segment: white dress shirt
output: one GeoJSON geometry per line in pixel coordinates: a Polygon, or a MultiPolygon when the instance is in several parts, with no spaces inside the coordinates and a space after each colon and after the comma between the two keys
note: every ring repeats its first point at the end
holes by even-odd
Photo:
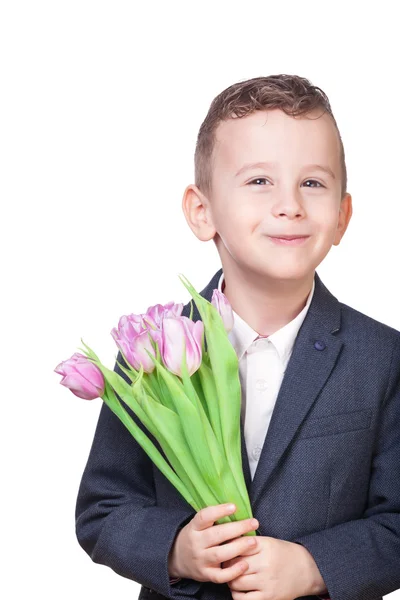
{"type": "MultiPolygon", "coordinates": [[[[313,296],[315,285],[314,281],[305,306],[295,318],[270,336],[261,336],[246,323],[238,314],[233,311],[234,325],[228,336],[237,354],[239,363],[239,373],[242,392],[241,413],[244,424],[244,434],[252,480],[253,479],[267,431],[286,367],[291,355],[295,339],[307,313],[313,296]]],[[[217,289],[223,293],[224,283],[224,273],[222,272],[217,289]]]]}

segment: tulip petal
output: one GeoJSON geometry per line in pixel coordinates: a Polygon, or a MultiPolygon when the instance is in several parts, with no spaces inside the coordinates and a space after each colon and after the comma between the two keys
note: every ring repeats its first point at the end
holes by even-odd
{"type": "Polygon", "coordinates": [[[99,393],[96,387],[92,385],[88,382],[79,378],[77,378],[75,374],[71,373],[71,374],[66,375],[60,383],[66,387],[70,389],[73,394],[83,399],[90,400],[95,399],[99,397],[99,393]]]}
{"type": "Polygon", "coordinates": [[[217,289],[214,289],[212,297],[211,304],[216,308],[220,315],[223,321],[227,334],[233,328],[234,322],[234,317],[233,313],[232,308],[226,296],[221,292],[217,289]]]}
{"type": "Polygon", "coordinates": [[[62,361],[59,365],[58,364],[54,370],[56,373],[64,376],[65,375],[64,364],[62,361]]]}
{"type": "Polygon", "coordinates": [[[103,377],[101,373],[95,365],[89,361],[85,361],[75,365],[75,368],[80,375],[91,385],[99,390],[104,390],[104,381],[103,377]]]}
{"type": "Polygon", "coordinates": [[[162,333],[162,358],[164,364],[170,372],[179,376],[183,351],[184,330],[180,318],[172,318],[168,317],[163,320],[162,333]]]}
{"type": "Polygon", "coordinates": [[[145,372],[150,374],[154,369],[154,363],[148,355],[146,351],[147,350],[155,357],[155,353],[153,347],[150,340],[149,334],[147,329],[140,334],[136,336],[132,343],[132,352],[137,363],[142,365],[145,372]]]}

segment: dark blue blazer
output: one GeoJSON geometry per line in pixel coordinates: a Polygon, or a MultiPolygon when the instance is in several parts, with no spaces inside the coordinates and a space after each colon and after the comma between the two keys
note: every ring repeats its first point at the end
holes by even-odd
{"type": "MultiPolygon", "coordinates": [[[[241,422],[243,467],[254,515],[259,521],[259,534],[303,544],[312,554],[333,600],[377,600],[400,588],[400,332],[363,314],[340,302],[327,289],[315,272],[315,292],[306,317],[298,333],[277,399],[253,482],[251,478],[241,422]]],[[[175,599],[227,600],[232,597],[228,585],[184,579],[176,585],[169,585],[168,554],[178,530],[191,520],[195,512],[154,465],[113,413],[103,403],[93,442],[78,494],[76,510],[76,533],[80,544],[94,562],[107,565],[117,573],[142,585],[139,598],[158,599],[157,593],[175,599]]],[[[210,301],[222,272],[220,268],[200,294],[210,301]]],[[[189,317],[189,301],[182,314],[189,317]]],[[[193,319],[201,318],[194,306],[193,319]]],[[[125,377],[116,364],[114,369],[125,377]]]]}

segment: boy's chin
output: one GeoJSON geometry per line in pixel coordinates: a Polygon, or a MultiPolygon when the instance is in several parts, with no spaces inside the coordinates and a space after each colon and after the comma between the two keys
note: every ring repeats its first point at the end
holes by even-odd
{"type": "Polygon", "coordinates": [[[284,282],[300,282],[305,281],[312,280],[314,276],[315,270],[314,268],[296,268],[292,266],[288,267],[277,268],[275,267],[270,269],[266,268],[265,269],[261,269],[260,276],[266,279],[271,281],[284,282]]]}

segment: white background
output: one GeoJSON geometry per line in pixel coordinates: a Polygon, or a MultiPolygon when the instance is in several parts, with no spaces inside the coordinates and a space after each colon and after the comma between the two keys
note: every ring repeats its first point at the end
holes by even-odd
{"type": "MultiPolygon", "coordinates": [[[[200,243],[186,224],[181,207],[183,191],[194,179],[193,155],[198,131],[213,98],[232,83],[255,76],[288,73],[307,77],[328,94],[344,142],[348,172],[348,188],[353,197],[354,215],[342,243],[332,250],[317,270],[324,283],[341,301],[400,330],[398,285],[400,201],[399,188],[399,133],[398,22],[395,16],[395,2],[283,2],[207,2],[29,1],[3,1],[0,11],[1,280],[2,422],[2,502],[1,545],[3,557],[0,586],[8,586],[7,599],[97,598],[136,599],[140,586],[91,561],[77,543],[74,531],[74,508],[79,482],[87,459],[101,403],[82,401],[61,386],[53,368],[79,348],[81,336],[109,367],[114,364],[116,348],[109,333],[122,314],[144,312],[151,304],[190,300],[177,275],[183,272],[200,291],[220,266],[214,243],[200,243]]],[[[386,597],[400,600],[400,590],[386,597]]]]}

